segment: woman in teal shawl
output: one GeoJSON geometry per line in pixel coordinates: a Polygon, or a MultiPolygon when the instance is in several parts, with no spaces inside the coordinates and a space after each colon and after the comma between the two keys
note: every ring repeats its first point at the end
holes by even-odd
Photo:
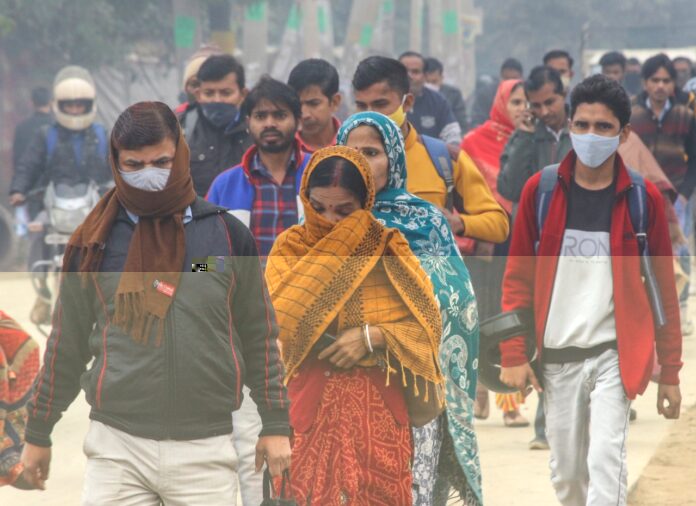
{"type": "Polygon", "coordinates": [[[413,467],[414,501],[415,505],[445,504],[450,487],[454,488],[469,505],[482,505],[480,462],[477,441],[473,426],[473,408],[477,379],[479,337],[478,318],[475,298],[468,271],[455,244],[448,222],[438,208],[406,191],[406,169],[404,141],[400,129],[386,116],[371,111],[353,115],[345,121],[338,132],[337,143],[354,147],[362,151],[369,161],[381,153],[359,140],[370,134],[364,128],[350,136],[358,127],[369,126],[378,134],[388,161],[388,167],[385,174],[374,174],[378,193],[372,214],[386,226],[400,229],[431,279],[442,313],[443,330],[439,355],[441,366],[446,378],[446,412],[432,423],[420,428],[414,428],[414,463],[413,467]]]}

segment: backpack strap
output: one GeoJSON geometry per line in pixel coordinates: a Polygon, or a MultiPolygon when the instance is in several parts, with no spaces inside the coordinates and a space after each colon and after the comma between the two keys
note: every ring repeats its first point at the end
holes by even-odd
{"type": "Polygon", "coordinates": [[[453,161],[446,144],[441,140],[425,135],[420,135],[421,139],[424,146],[440,177],[445,183],[447,193],[445,208],[451,211],[453,207],[454,192],[453,161]]]}
{"type": "Polygon", "coordinates": [[[540,241],[542,232],[548,213],[552,196],[558,181],[558,169],[560,164],[555,164],[545,167],[542,171],[536,195],[536,212],[538,236],[540,241]]]}
{"type": "Polygon", "coordinates": [[[638,241],[640,255],[649,254],[647,251],[647,228],[649,219],[647,201],[647,192],[644,179],[641,175],[632,169],[628,169],[629,174],[633,185],[627,194],[627,200],[631,222],[638,241]]]}
{"type": "MultiPolygon", "coordinates": [[[[106,131],[103,125],[95,123],[92,123],[91,128],[97,140],[97,147],[98,153],[101,158],[106,159],[108,155],[107,150],[107,140],[106,131]]],[[[47,160],[50,160],[56,148],[58,140],[58,131],[57,126],[54,124],[48,128],[46,138],[46,146],[47,160]]],[[[77,137],[73,136],[73,148],[77,159],[81,159],[81,146],[77,146],[76,142],[78,141],[77,137]]]]}
{"type": "Polygon", "coordinates": [[[55,151],[58,139],[58,130],[55,124],[51,124],[47,130],[46,137],[46,160],[50,161],[55,151]]]}
{"type": "MultiPolygon", "coordinates": [[[[629,173],[632,183],[631,189],[627,193],[628,204],[631,223],[637,238],[641,255],[645,253],[647,241],[648,208],[647,203],[647,192],[644,179],[639,173],[629,169],[629,173]]],[[[549,210],[551,198],[557,184],[559,163],[545,167],[543,170],[537,191],[536,200],[537,227],[540,238],[549,210]]]]}
{"type": "Polygon", "coordinates": [[[667,319],[657,278],[653,270],[648,246],[647,233],[649,218],[647,191],[644,178],[634,170],[628,169],[632,184],[627,194],[627,201],[631,223],[637,240],[642,274],[646,291],[650,304],[655,327],[659,329],[666,325],[667,319]]]}
{"type": "Polygon", "coordinates": [[[98,153],[101,158],[106,159],[108,155],[107,150],[107,140],[106,131],[103,125],[95,123],[93,123],[91,127],[94,134],[98,142],[97,147],[98,153]]]}

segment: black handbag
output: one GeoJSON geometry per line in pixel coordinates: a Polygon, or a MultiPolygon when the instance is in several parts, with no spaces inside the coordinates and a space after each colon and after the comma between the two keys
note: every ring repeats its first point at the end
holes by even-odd
{"type": "Polygon", "coordinates": [[[296,501],[288,496],[286,496],[286,483],[289,487],[290,479],[288,470],[284,470],[280,492],[279,496],[275,491],[273,485],[273,481],[267,467],[264,471],[263,482],[263,500],[260,506],[298,506],[296,501]]]}
{"type": "Polygon", "coordinates": [[[480,323],[479,381],[490,390],[499,393],[512,393],[518,391],[500,382],[501,360],[499,345],[502,341],[521,335],[525,336],[527,358],[537,378],[541,383],[542,377],[536,346],[533,310],[520,310],[502,313],[487,319],[480,323]]]}

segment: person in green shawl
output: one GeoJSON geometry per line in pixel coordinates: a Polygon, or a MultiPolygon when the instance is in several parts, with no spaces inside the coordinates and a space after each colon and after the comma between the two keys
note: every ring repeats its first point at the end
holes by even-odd
{"type": "Polygon", "coordinates": [[[469,273],[462,259],[446,218],[435,206],[411,194],[406,191],[406,169],[404,141],[400,129],[386,116],[373,112],[362,112],[347,118],[338,132],[337,143],[358,149],[368,160],[374,175],[377,194],[372,213],[383,225],[399,229],[431,279],[440,308],[443,326],[439,357],[446,384],[446,410],[440,417],[425,426],[413,429],[414,451],[413,476],[414,505],[446,505],[451,488],[455,490],[467,505],[482,505],[481,476],[478,445],[473,425],[473,408],[477,379],[479,332],[477,308],[469,273]]]}

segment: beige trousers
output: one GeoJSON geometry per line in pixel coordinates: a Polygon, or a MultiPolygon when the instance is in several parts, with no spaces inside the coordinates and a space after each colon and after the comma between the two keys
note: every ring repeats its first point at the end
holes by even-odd
{"type": "Polygon", "coordinates": [[[96,421],[91,421],[89,430],[84,442],[84,452],[88,459],[82,499],[83,506],[132,506],[158,506],[162,504],[166,506],[223,506],[237,505],[237,468],[238,462],[231,434],[189,441],[155,440],[136,437],[96,421]]]}

